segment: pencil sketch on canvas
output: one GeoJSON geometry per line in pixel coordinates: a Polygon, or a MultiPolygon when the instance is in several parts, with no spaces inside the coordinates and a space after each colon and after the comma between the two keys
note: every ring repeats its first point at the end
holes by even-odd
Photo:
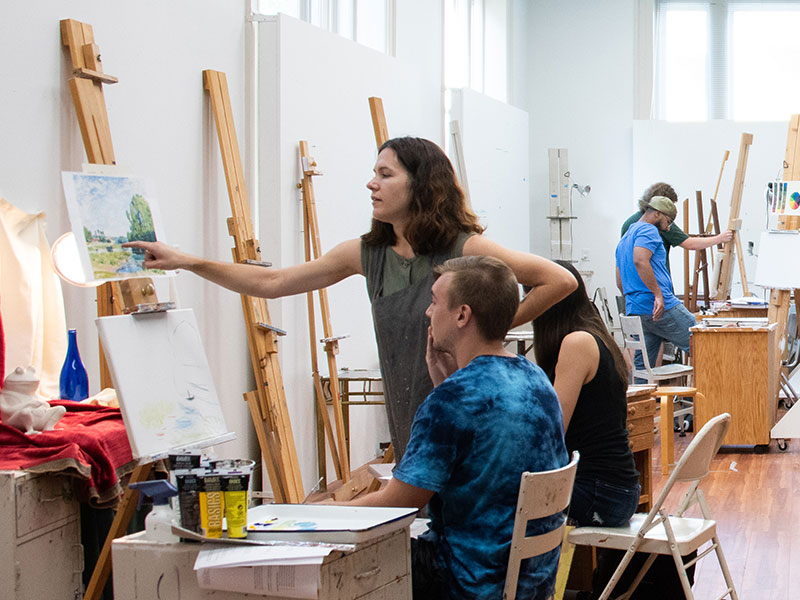
{"type": "Polygon", "coordinates": [[[88,280],[106,280],[157,275],[164,271],[148,270],[143,268],[144,252],[138,249],[121,248],[122,243],[135,240],[148,241],[162,240],[158,207],[153,185],[149,180],[138,177],[105,175],[73,172],[62,172],[62,179],[71,225],[77,241],[82,264],[88,280]]]}
{"type": "Polygon", "coordinates": [[[147,315],[128,315],[97,318],[97,325],[119,400],[121,410],[134,456],[155,456],[172,450],[215,443],[231,438],[227,431],[193,311],[188,308],[147,315]]]}

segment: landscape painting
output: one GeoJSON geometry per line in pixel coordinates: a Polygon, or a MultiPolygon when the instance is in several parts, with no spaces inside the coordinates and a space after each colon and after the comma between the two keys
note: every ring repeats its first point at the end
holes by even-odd
{"type": "Polygon", "coordinates": [[[71,225],[77,241],[80,257],[87,279],[104,280],[159,275],[164,271],[144,269],[143,264],[144,252],[138,249],[122,248],[121,244],[130,241],[150,241],[163,240],[160,230],[160,222],[155,192],[149,180],[137,177],[104,175],[73,172],[62,172],[62,179],[71,225]]]}

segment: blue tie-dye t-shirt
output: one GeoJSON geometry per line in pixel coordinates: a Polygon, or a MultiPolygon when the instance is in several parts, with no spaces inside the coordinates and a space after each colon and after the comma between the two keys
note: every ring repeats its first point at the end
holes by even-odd
{"type": "MultiPolygon", "coordinates": [[[[502,597],[521,475],[525,471],[535,472],[560,468],[568,463],[563,434],[561,410],[555,391],[542,370],[524,358],[486,355],[477,357],[434,389],[417,411],[406,451],[393,476],[408,484],[435,492],[429,505],[430,529],[424,536],[436,544],[439,559],[448,574],[451,598],[488,600],[502,597]]],[[[517,597],[528,599],[547,598],[553,591],[559,553],[559,549],[524,562],[519,579],[517,597]]],[[[550,530],[559,525],[563,517],[557,516],[529,522],[528,534],[550,530]]]]}

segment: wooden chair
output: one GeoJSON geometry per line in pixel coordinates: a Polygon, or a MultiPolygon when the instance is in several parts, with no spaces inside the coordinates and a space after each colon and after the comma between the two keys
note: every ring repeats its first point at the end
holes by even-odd
{"type": "Polygon", "coordinates": [[[739,600],[717,535],[716,523],[711,517],[710,511],[699,486],[701,480],[709,473],[711,461],[718,451],[730,423],[730,414],[724,413],[713,418],[697,433],[675,468],[649,513],[636,513],[627,526],[614,528],[596,527],[578,527],[569,533],[568,538],[571,543],[626,551],[625,555],[600,596],[599,600],[607,600],[636,552],[644,552],[650,555],[626,592],[616,599],[624,600],[629,598],[658,555],[671,555],[675,562],[685,595],[688,600],[694,600],[686,569],[711,552],[715,551],[727,588],[720,599],[730,596],[731,600],[739,600]],[[675,482],[690,482],[689,488],[680,504],[675,516],[668,516],[663,506],[665,501],[671,495],[675,482]],[[684,512],[694,504],[698,504],[703,518],[684,517],[684,512]],[[710,541],[711,545],[685,564],[682,558],[710,541]]]}
{"type": "Polygon", "coordinates": [[[563,512],[569,506],[579,457],[579,452],[573,452],[572,459],[568,465],[558,469],[536,473],[526,472],[522,474],[513,530],[509,559],[503,596],[503,600],[515,600],[520,567],[522,560],[549,552],[562,544],[566,520],[565,515],[560,526],[544,534],[526,536],[526,529],[529,520],[547,517],[563,512]]]}

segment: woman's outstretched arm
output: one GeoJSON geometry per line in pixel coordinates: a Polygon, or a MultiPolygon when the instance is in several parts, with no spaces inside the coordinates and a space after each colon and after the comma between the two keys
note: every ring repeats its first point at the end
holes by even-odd
{"type": "Polygon", "coordinates": [[[341,243],[316,260],[285,268],[267,268],[255,265],[239,264],[206,259],[181,252],[161,242],[129,242],[122,246],[145,249],[144,267],[150,269],[162,269],[167,270],[182,269],[190,271],[212,282],[236,292],[258,297],[275,298],[296,294],[327,287],[351,275],[362,273],[360,254],[360,239],[355,239],[341,243]]]}
{"type": "Polygon", "coordinates": [[[483,255],[492,256],[505,262],[514,272],[520,284],[530,286],[532,289],[522,301],[513,322],[512,328],[531,321],[568,295],[577,288],[577,282],[571,273],[554,262],[533,254],[508,249],[482,235],[475,235],[468,238],[464,245],[464,255],[483,255]]]}

